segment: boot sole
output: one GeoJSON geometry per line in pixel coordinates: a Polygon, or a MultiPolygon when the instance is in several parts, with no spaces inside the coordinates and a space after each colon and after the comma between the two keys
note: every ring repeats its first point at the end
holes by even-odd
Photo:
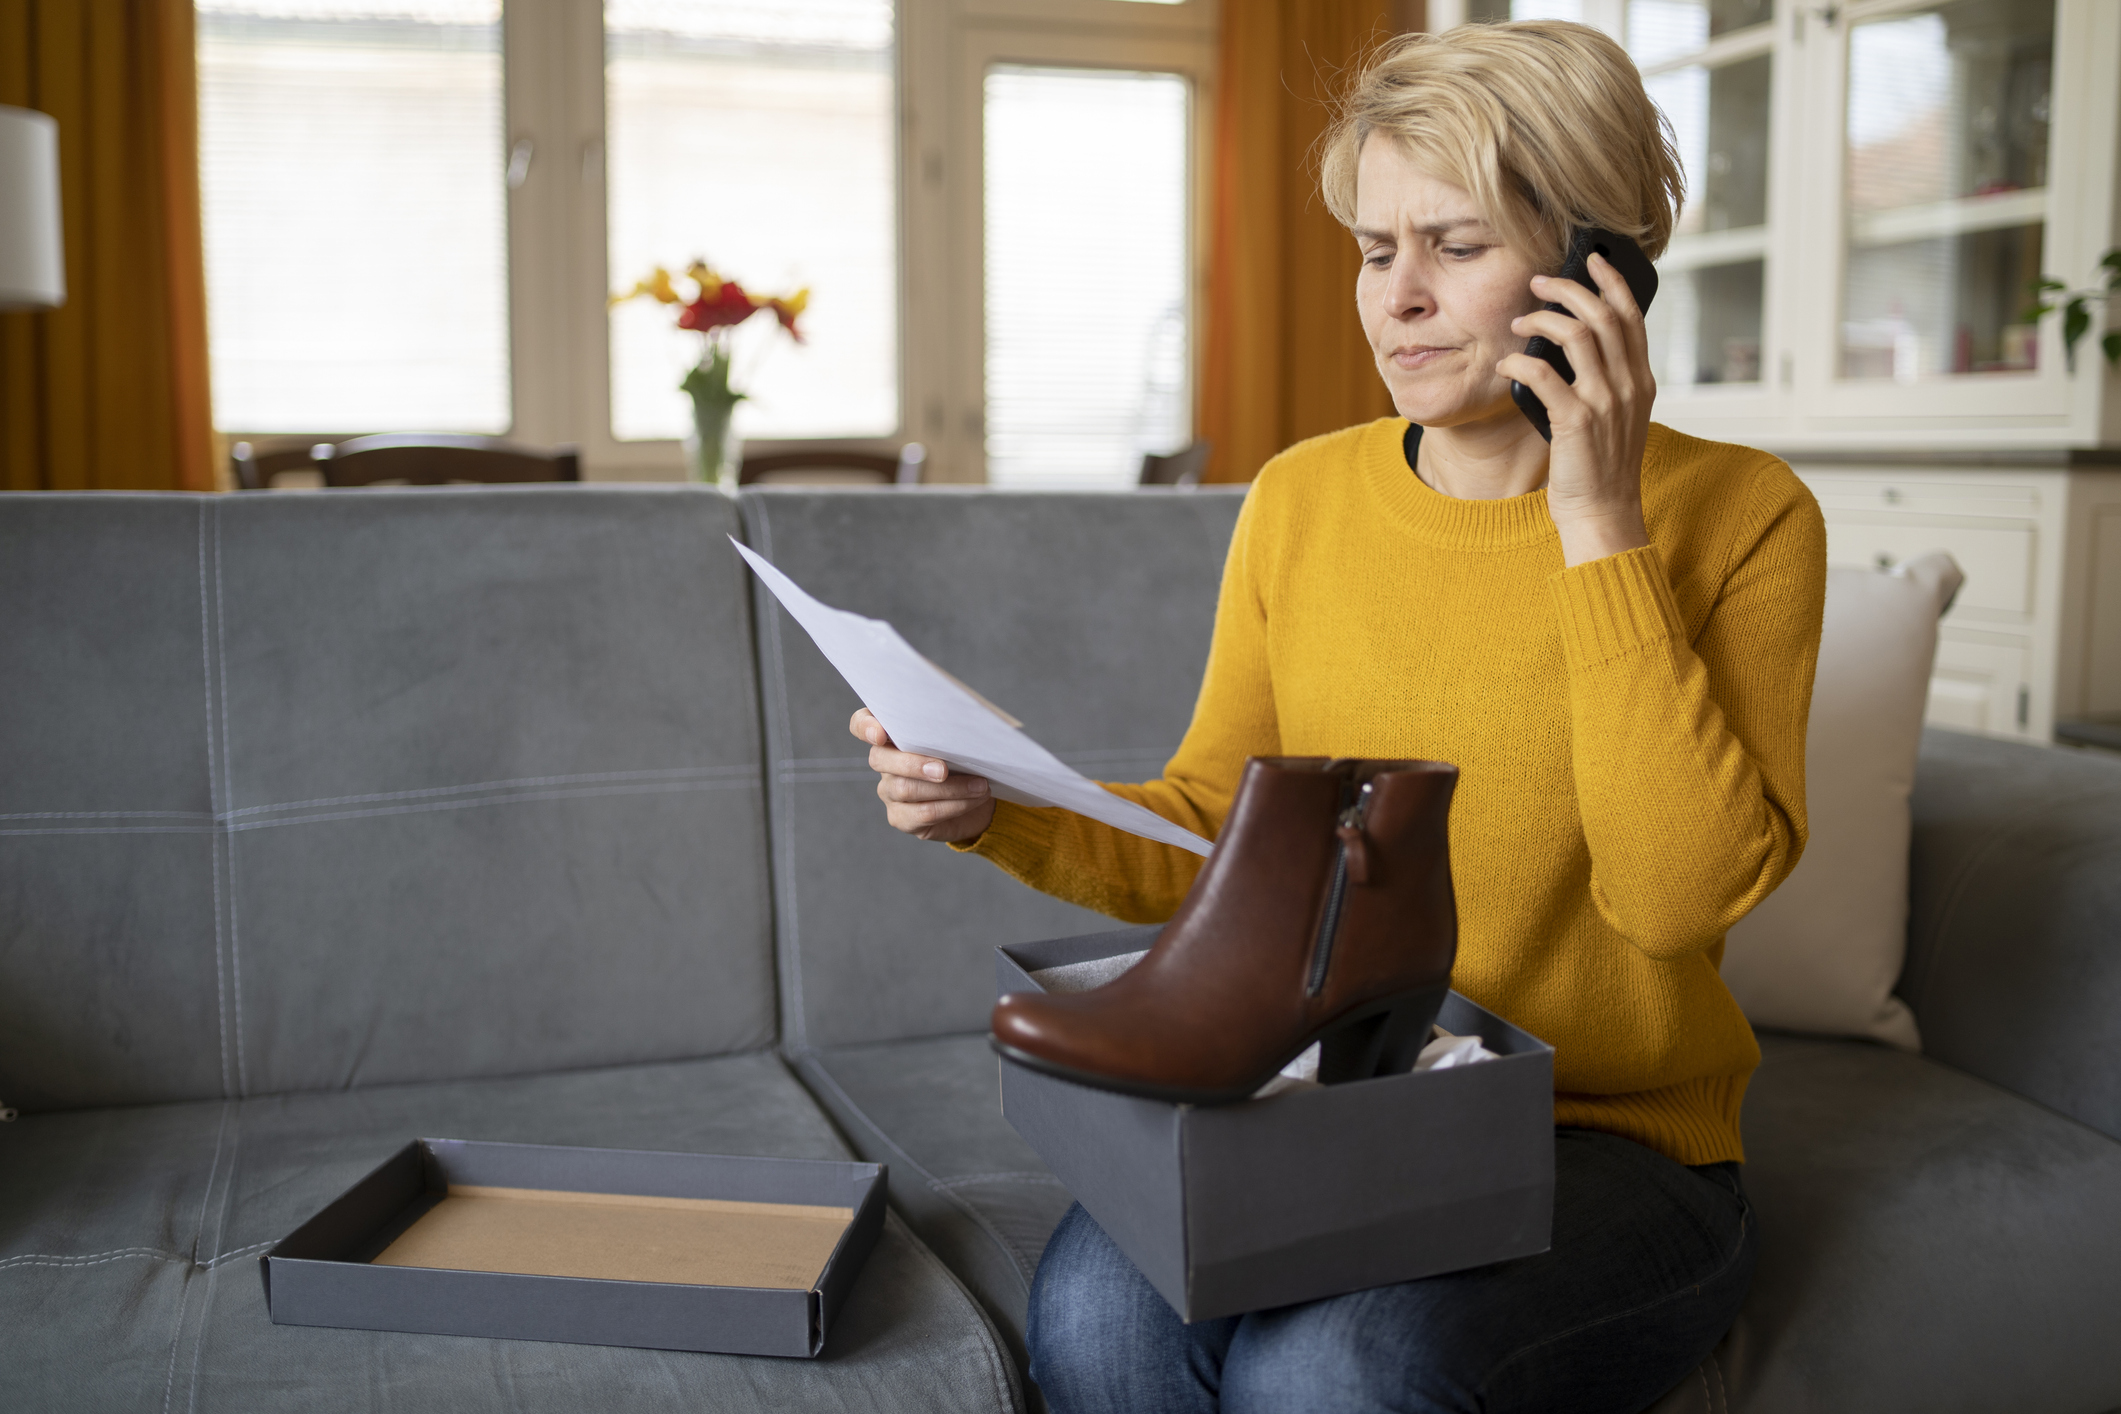
{"type": "Polygon", "coordinates": [[[1217,1105],[1248,1099],[1312,1044],[1321,1043],[1321,1083],[1327,1085],[1406,1072],[1412,1067],[1450,988],[1447,980],[1384,999],[1336,1019],[1306,1035],[1271,1071],[1248,1085],[1220,1090],[1167,1085],[1083,1070],[1057,1063],[1007,1044],[990,1033],[990,1045],[1000,1056],[1035,1072],[1090,1088],[1178,1104],[1217,1105]]]}

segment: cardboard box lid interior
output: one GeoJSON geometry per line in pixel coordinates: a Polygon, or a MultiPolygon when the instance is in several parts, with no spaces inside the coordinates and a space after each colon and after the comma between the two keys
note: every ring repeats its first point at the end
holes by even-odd
{"type": "Polygon", "coordinates": [[[852,1207],[452,1184],[370,1259],[380,1265],[715,1286],[807,1290],[815,1285],[854,1215],[852,1207]]]}
{"type": "Polygon", "coordinates": [[[267,1269],[273,1261],[317,1262],[359,1270],[395,1267],[727,1287],[762,1291],[836,1289],[852,1278],[846,1249],[873,1226],[883,1200],[885,1170],[874,1164],[426,1139],[413,1141],[265,1254],[267,1269]]]}

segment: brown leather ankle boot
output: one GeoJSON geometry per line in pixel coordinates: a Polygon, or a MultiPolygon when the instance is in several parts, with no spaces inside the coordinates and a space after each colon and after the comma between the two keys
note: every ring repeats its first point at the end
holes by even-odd
{"type": "Polygon", "coordinates": [[[1320,1079],[1327,1084],[1407,1069],[1427,1039],[1455,960],[1456,918],[1445,827],[1458,769],[1442,762],[1253,757],[1247,765],[1223,831],[1183,904],[1142,961],[1103,987],[1073,994],[1011,993],[993,1009],[992,1042],[1001,1054],[1032,1068],[1088,1085],[1179,1102],[1218,1104],[1248,1097],[1314,1041],[1322,1042],[1320,1079]]]}

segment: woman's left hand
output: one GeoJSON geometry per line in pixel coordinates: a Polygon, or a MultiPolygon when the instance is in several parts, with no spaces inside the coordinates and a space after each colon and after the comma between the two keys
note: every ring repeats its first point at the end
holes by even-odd
{"type": "Polygon", "coordinates": [[[1599,290],[1560,277],[1534,276],[1530,289],[1541,300],[1561,304],[1577,317],[1541,309],[1513,320],[1513,331],[1525,337],[1541,335],[1562,348],[1577,376],[1570,385],[1545,361],[1521,352],[1500,360],[1497,371],[1528,386],[1546,407],[1552,432],[1547,491],[1549,511],[1559,531],[1566,564],[1572,566],[1649,544],[1641,503],[1641,465],[1655,390],[1643,317],[1624,278],[1602,255],[1592,254],[1587,270],[1599,290]]]}

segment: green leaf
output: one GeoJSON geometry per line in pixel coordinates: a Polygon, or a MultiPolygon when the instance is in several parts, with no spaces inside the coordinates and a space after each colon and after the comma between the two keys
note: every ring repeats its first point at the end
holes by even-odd
{"type": "Polygon", "coordinates": [[[2101,343],[2106,359],[2110,366],[2121,368],[2121,330],[2107,332],[2102,338],[2101,343]]]}
{"type": "Polygon", "coordinates": [[[2043,317],[2054,310],[2056,306],[2051,302],[2044,301],[2026,306],[2019,314],[2019,321],[2025,323],[2036,323],[2043,317]]]}
{"type": "Polygon", "coordinates": [[[2051,291],[2062,290],[2068,288],[2066,282],[2052,277],[2042,276],[2036,278],[2029,282],[2029,288],[2036,296],[2051,291]]]}
{"type": "Polygon", "coordinates": [[[2063,334],[2065,344],[2066,362],[2070,371],[2074,372],[2074,349],[2090,325],[2091,317],[2085,296],[2079,295],[2069,300],[2065,306],[2063,334]]]}

